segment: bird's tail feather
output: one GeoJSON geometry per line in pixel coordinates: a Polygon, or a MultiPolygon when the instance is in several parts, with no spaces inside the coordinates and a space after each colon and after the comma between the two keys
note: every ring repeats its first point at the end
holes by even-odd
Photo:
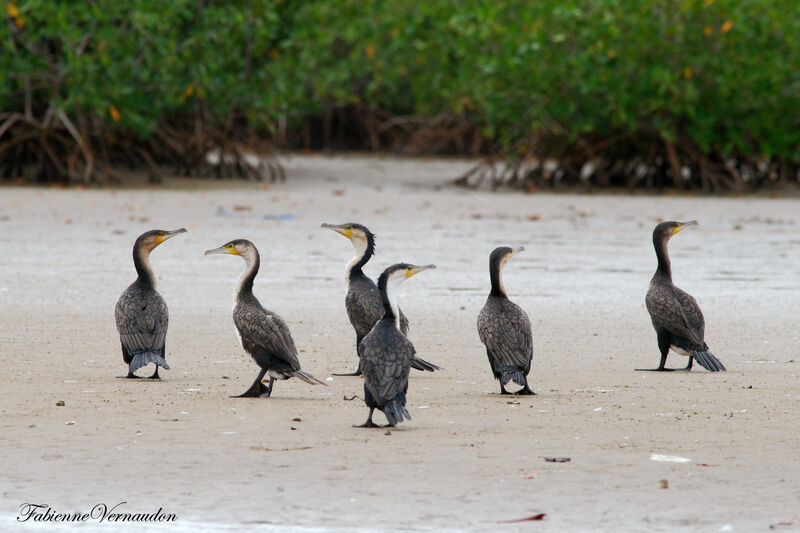
{"type": "Polygon", "coordinates": [[[526,378],[520,368],[514,367],[506,367],[501,369],[501,373],[500,382],[504,386],[510,381],[512,381],[518,385],[525,386],[526,382],[526,378]]]}
{"type": "Polygon", "coordinates": [[[432,372],[436,370],[441,370],[442,368],[434,364],[428,362],[418,357],[414,357],[411,362],[411,366],[417,370],[426,371],[432,372]]]}
{"type": "Polygon", "coordinates": [[[727,371],[722,363],[708,350],[693,350],[691,353],[692,357],[703,367],[711,372],[727,371]]]}
{"type": "Polygon", "coordinates": [[[159,366],[163,367],[165,369],[169,371],[170,367],[162,356],[154,352],[141,352],[134,355],[129,365],[129,371],[132,373],[150,363],[154,363],[159,366]]]}
{"type": "Polygon", "coordinates": [[[383,411],[390,425],[395,426],[404,420],[404,418],[411,420],[410,414],[404,405],[403,405],[396,399],[389,401],[384,407],[383,411]]]}
{"type": "Polygon", "coordinates": [[[319,384],[328,386],[325,383],[319,380],[312,375],[302,370],[298,370],[290,374],[294,377],[296,377],[309,384],[313,385],[317,385],[319,384]]]}

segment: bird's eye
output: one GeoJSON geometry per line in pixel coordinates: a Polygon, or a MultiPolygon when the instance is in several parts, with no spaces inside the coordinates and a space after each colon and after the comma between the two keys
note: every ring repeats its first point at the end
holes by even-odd
{"type": "Polygon", "coordinates": [[[344,229],[349,230],[353,229],[352,228],[352,226],[348,224],[344,226],[344,229]]]}

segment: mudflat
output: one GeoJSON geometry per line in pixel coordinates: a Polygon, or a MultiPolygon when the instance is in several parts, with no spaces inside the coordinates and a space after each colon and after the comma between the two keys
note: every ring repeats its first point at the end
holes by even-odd
{"type": "MultiPolygon", "coordinates": [[[[173,513],[177,520],[145,525],[166,530],[371,531],[759,531],[774,526],[797,531],[800,512],[800,312],[800,199],[536,194],[463,190],[447,184],[473,162],[297,156],[285,160],[289,180],[275,184],[169,180],[165,186],[90,190],[13,187],[0,188],[0,371],[3,385],[0,413],[1,528],[18,527],[24,503],[47,504],[55,513],[87,512],[102,503],[127,513],[173,513]],[[354,251],[347,239],[319,227],[323,223],[362,222],[377,235],[377,254],[364,269],[373,278],[396,261],[438,266],[403,283],[399,303],[411,322],[409,337],[421,357],[444,368],[440,372],[411,374],[407,405],[413,419],[392,430],[352,428],[367,418],[361,378],[331,376],[356,369],[355,336],[344,311],[344,267],[354,251]],[[706,317],[706,342],[729,372],[636,372],[658,364],[659,352],[643,299],[656,264],[650,235],[656,222],[697,219],[700,225],[671,239],[674,283],[696,297],[706,317]],[[264,306],[284,317],[292,332],[303,368],[328,385],[314,387],[297,380],[276,382],[271,399],[230,398],[245,391],[259,369],[238,344],[231,317],[232,293],[245,264],[237,257],[202,255],[236,237],[252,240],[262,253],[254,290],[264,306]],[[150,228],[189,230],[157,248],[150,258],[170,313],[166,358],[171,366],[161,381],[117,379],[126,373],[112,312],[118,296],[135,278],[130,249],[136,237],[150,228]],[[501,396],[476,332],[476,319],[489,291],[488,256],[497,245],[526,246],[506,266],[503,279],[510,298],[529,312],[534,333],[534,358],[529,381],[537,396],[501,396]],[[542,521],[515,521],[544,513],[542,521]]],[[[671,353],[666,366],[683,368],[687,359],[671,353]]]]}

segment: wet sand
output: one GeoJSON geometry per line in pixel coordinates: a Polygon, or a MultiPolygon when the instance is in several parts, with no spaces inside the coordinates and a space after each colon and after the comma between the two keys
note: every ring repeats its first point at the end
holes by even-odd
{"type": "MultiPolygon", "coordinates": [[[[127,502],[125,512],[153,513],[160,507],[179,518],[164,530],[244,530],[259,525],[270,531],[374,531],[758,531],[800,515],[799,415],[800,199],[532,194],[460,190],[446,186],[470,162],[294,157],[286,161],[289,179],[283,184],[169,182],[165,187],[110,190],[0,188],[0,359],[2,363],[0,528],[11,528],[24,502],[48,504],[57,512],[88,512],[95,504],[127,502]],[[410,337],[420,356],[445,368],[441,372],[411,374],[408,408],[414,419],[391,431],[352,428],[366,419],[361,378],[336,377],[317,388],[296,380],[277,382],[271,399],[230,399],[250,386],[258,368],[238,345],[230,314],[233,289],[245,263],[235,257],[201,255],[233,238],[250,238],[261,250],[262,266],[254,288],[263,305],[281,315],[291,327],[303,368],[322,380],[356,367],[355,337],[344,311],[344,266],[353,253],[349,242],[319,224],[361,221],[378,235],[378,253],[364,270],[375,278],[387,265],[401,261],[439,266],[404,283],[399,302],[411,321],[410,337]],[[729,372],[649,373],[633,369],[658,365],[659,353],[643,300],[655,263],[650,233],[658,219],[698,219],[700,226],[677,236],[670,243],[675,283],[695,296],[706,317],[706,340],[729,372]],[[156,249],[150,257],[171,314],[166,357],[172,368],[160,382],[116,379],[125,373],[113,316],[116,299],[135,278],[130,253],[135,236],[150,228],[189,230],[156,249]],[[506,267],[504,277],[509,296],[529,313],[534,330],[533,397],[500,397],[474,324],[488,291],[488,253],[498,245],[526,246],[506,267]],[[653,461],[653,453],[687,458],[683,463],[653,461]],[[546,512],[541,522],[502,523],[546,512]],[[547,463],[544,457],[569,457],[570,463],[547,463]]],[[[682,367],[687,359],[671,353],[667,366],[682,367]]]]}

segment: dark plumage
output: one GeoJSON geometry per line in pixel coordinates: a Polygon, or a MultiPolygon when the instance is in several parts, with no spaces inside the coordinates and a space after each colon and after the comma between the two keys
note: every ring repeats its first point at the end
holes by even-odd
{"type": "MultiPolygon", "coordinates": [[[[369,332],[375,324],[383,315],[383,307],[377,285],[359,269],[357,272],[351,271],[348,277],[347,293],[345,299],[345,307],[350,321],[357,335],[357,346],[369,332]]],[[[400,309],[400,330],[406,336],[409,328],[409,323],[404,313],[400,309]]]]}
{"type": "Polygon", "coordinates": [[[704,317],[696,301],[692,296],[675,286],[672,281],[671,265],[667,250],[667,243],[671,237],[683,229],[696,225],[697,221],[683,222],[670,221],[658,224],[653,231],[653,241],[658,261],[658,267],[651,281],[646,297],[646,305],[656,332],[661,358],[659,367],[655,369],[636,369],[643,370],[670,371],[664,367],[669,349],[690,357],[685,370],[691,370],[695,358],[699,364],[711,372],[726,371],[725,367],[710,351],[704,340],[704,317]]]}
{"type": "Polygon", "coordinates": [[[403,281],[416,273],[436,267],[430,265],[421,267],[402,263],[387,268],[380,276],[378,285],[384,309],[384,315],[364,338],[359,347],[359,353],[363,370],[365,402],[370,409],[367,421],[359,427],[378,427],[372,420],[373,413],[376,408],[384,412],[391,427],[395,426],[404,419],[412,419],[405,406],[409,372],[415,356],[415,350],[411,342],[399,329],[398,310],[395,295],[395,288],[403,281]]]}
{"type": "Polygon", "coordinates": [[[502,270],[505,264],[514,254],[525,249],[521,247],[514,251],[508,247],[498,247],[490,254],[489,265],[491,284],[491,290],[486,302],[477,319],[477,326],[480,339],[485,346],[494,377],[501,382],[501,394],[510,394],[504,387],[510,380],[523,387],[516,394],[536,394],[529,388],[527,377],[531,367],[533,348],[531,327],[528,315],[517,305],[508,299],[502,280],[502,270]]]}
{"type": "Polygon", "coordinates": [[[240,279],[235,295],[235,304],[233,310],[233,320],[243,348],[261,368],[261,372],[248,390],[238,397],[270,397],[275,379],[282,380],[296,377],[311,385],[324,384],[301,369],[296,348],[288,327],[281,317],[263,307],[253,293],[253,284],[260,266],[260,256],[255,246],[248,240],[239,239],[227,243],[219,248],[206,251],[204,255],[215,254],[229,254],[242,256],[247,266],[240,279]],[[269,385],[265,386],[261,380],[269,373],[269,385]]]}
{"type": "MultiPolygon", "coordinates": [[[[365,226],[355,223],[349,223],[341,225],[335,225],[324,223],[320,227],[330,229],[350,239],[354,247],[355,254],[346,267],[345,276],[347,291],[345,299],[345,307],[350,321],[356,333],[356,346],[357,350],[364,337],[370,332],[375,324],[383,317],[384,309],[378,288],[372,280],[364,274],[362,269],[375,252],[375,236],[365,226]]],[[[412,362],[412,367],[419,370],[428,371],[440,370],[440,367],[416,357],[412,362]]],[[[402,311],[398,309],[400,321],[400,330],[405,336],[408,332],[409,323],[402,311]]],[[[336,375],[361,375],[362,371],[360,359],[359,366],[355,372],[348,374],[333,374],[336,375]]]]}
{"type": "Polygon", "coordinates": [[[123,359],[129,367],[127,378],[136,378],[133,372],[153,362],[156,366],[155,371],[151,378],[159,380],[158,367],[170,368],[165,359],[165,342],[168,325],[168,308],[163,298],[156,290],[156,280],[149,259],[150,252],[161,243],[174,236],[187,231],[182,228],[174,231],[152,230],[144,233],[137,238],[133,247],[133,260],[138,277],[121,295],[115,307],[115,317],[117,329],[120,335],[123,359]]]}

